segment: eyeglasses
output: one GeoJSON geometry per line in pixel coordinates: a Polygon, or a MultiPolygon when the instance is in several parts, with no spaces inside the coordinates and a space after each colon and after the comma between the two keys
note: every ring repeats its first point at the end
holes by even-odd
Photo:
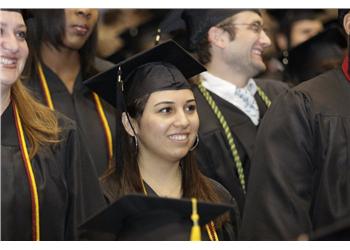
{"type": "Polygon", "coordinates": [[[263,31],[266,33],[268,33],[268,30],[259,22],[255,22],[251,23],[232,23],[226,24],[220,27],[226,31],[229,31],[225,29],[227,29],[227,26],[247,26],[250,31],[251,29],[254,33],[259,34],[263,31]]]}

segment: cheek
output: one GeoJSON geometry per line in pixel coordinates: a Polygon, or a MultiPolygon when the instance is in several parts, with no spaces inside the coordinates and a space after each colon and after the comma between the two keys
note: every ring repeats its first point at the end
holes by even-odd
{"type": "Polygon", "coordinates": [[[92,12],[92,16],[90,20],[92,21],[90,21],[92,26],[95,26],[98,20],[98,12],[97,11],[93,13],[92,12]]]}
{"type": "Polygon", "coordinates": [[[22,71],[25,65],[26,61],[28,57],[29,52],[28,48],[27,43],[23,43],[21,46],[21,60],[19,65],[19,69],[17,70],[21,71],[18,73],[22,73],[22,71]]]}
{"type": "Polygon", "coordinates": [[[199,118],[198,113],[194,113],[196,114],[192,114],[194,115],[190,117],[191,125],[192,128],[197,131],[199,127],[200,123],[200,122],[199,118]]]}
{"type": "Polygon", "coordinates": [[[22,57],[24,61],[26,61],[28,57],[29,51],[27,43],[26,42],[23,44],[22,53],[22,57]]]}
{"type": "Polygon", "coordinates": [[[153,118],[151,117],[146,118],[148,119],[143,119],[140,124],[139,127],[139,133],[142,134],[152,134],[153,136],[159,133],[164,130],[164,123],[158,119],[153,118]]]}

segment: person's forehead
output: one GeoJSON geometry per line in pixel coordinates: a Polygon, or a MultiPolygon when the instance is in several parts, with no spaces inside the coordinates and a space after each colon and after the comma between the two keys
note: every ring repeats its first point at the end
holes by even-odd
{"type": "Polygon", "coordinates": [[[262,17],[260,15],[253,11],[243,11],[241,12],[236,14],[232,16],[233,20],[241,22],[250,23],[257,21],[261,22],[262,24],[263,20],[262,17]]]}
{"type": "Polygon", "coordinates": [[[297,20],[299,21],[294,22],[292,28],[295,29],[300,29],[313,27],[317,28],[322,27],[322,22],[319,20],[313,19],[315,20],[303,19],[301,20],[297,20]]]}
{"type": "Polygon", "coordinates": [[[17,25],[15,26],[25,26],[25,24],[21,13],[13,11],[8,11],[0,10],[0,22],[2,26],[6,25],[8,23],[13,23],[17,25]]]}
{"type": "Polygon", "coordinates": [[[173,100],[174,101],[178,101],[182,100],[187,101],[194,98],[193,92],[189,89],[181,89],[179,90],[168,90],[156,91],[151,94],[149,100],[150,102],[169,101],[173,100]]]}

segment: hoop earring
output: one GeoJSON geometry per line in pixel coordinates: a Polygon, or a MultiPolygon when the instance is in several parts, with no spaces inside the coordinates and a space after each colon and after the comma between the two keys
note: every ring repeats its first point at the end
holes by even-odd
{"type": "Polygon", "coordinates": [[[198,146],[199,142],[199,138],[197,133],[196,137],[196,141],[194,145],[188,150],[191,151],[192,151],[198,146]]]}
{"type": "Polygon", "coordinates": [[[134,142],[135,140],[135,146],[137,152],[138,149],[138,138],[135,136],[133,136],[134,142]]]}

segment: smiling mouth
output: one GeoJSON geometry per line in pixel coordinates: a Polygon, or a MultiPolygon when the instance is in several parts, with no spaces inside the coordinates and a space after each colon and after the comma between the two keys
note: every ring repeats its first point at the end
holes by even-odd
{"type": "Polygon", "coordinates": [[[17,62],[17,59],[13,59],[4,57],[0,57],[0,65],[3,65],[8,67],[12,67],[16,66],[17,62]]]}
{"type": "Polygon", "coordinates": [[[169,138],[170,140],[178,142],[183,142],[188,140],[189,136],[186,134],[176,134],[174,135],[170,135],[169,138]]]}

